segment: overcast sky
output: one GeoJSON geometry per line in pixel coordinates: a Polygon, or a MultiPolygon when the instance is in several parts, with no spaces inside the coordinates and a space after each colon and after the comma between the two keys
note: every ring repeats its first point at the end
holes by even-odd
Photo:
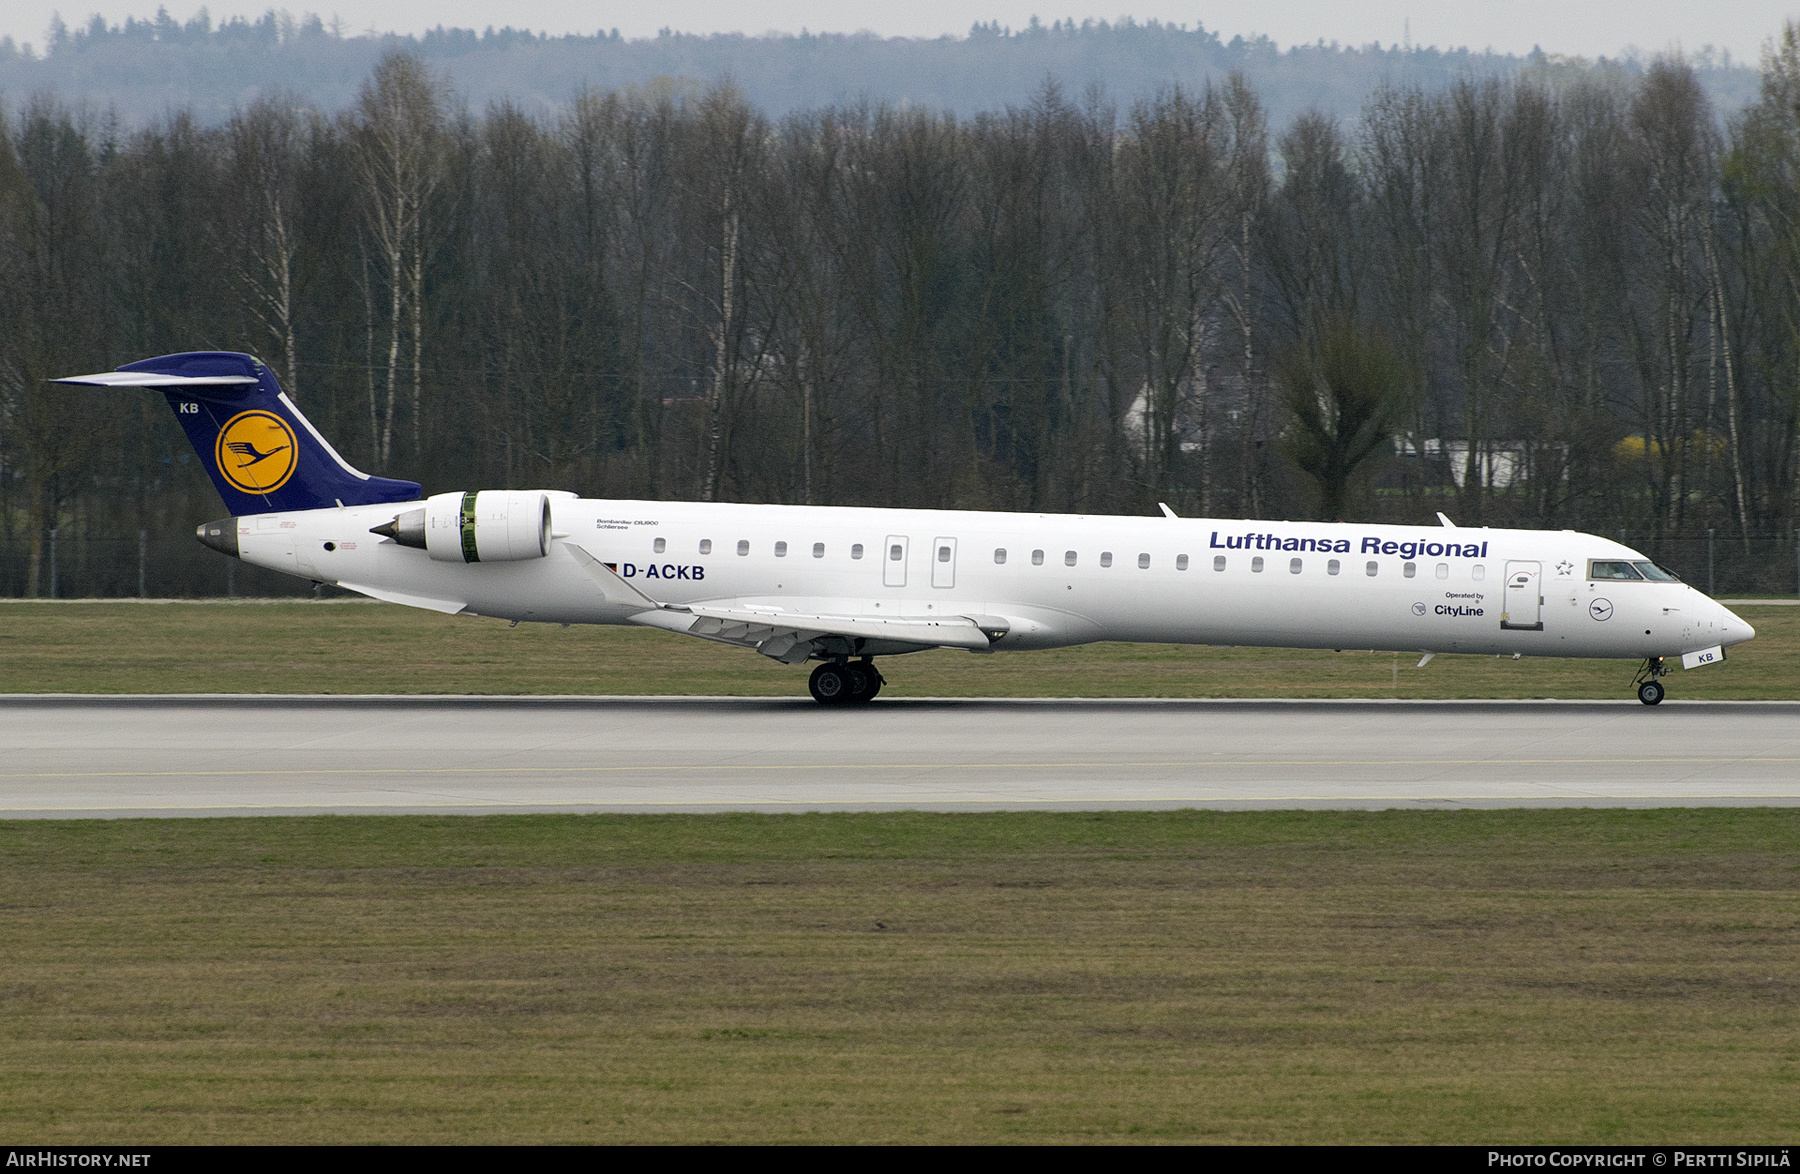
{"type": "MultiPolygon", "coordinates": [[[[866,29],[888,36],[964,35],[975,19],[1023,28],[1034,14],[1046,23],[1061,18],[1112,20],[1127,13],[1137,19],[1203,25],[1225,36],[1265,34],[1283,46],[1322,39],[1353,44],[1401,42],[1409,28],[1414,45],[1526,52],[1539,45],[1549,53],[1614,56],[1631,47],[1651,52],[1714,45],[1753,65],[1784,19],[1800,15],[1800,0],[1726,0],[1725,4],[1672,0],[1366,0],[1266,0],[1252,7],[1239,0],[1135,1],[1116,10],[1023,0],[866,0],[856,5],[817,0],[662,0],[658,3],[610,4],[560,0],[361,0],[353,5],[325,0],[316,9],[325,20],[339,14],[348,31],[418,32],[437,24],[476,28],[509,25],[560,34],[616,27],[629,38],[652,36],[663,26],[687,32],[854,31],[866,29]]],[[[74,26],[98,11],[111,22],[153,15],[158,0],[8,0],[0,5],[0,34],[40,46],[53,11],[74,26]]],[[[210,6],[214,20],[236,13],[254,16],[272,5],[217,0],[210,6]]],[[[186,0],[169,0],[170,13],[184,22],[201,7],[186,0]]],[[[316,10],[302,1],[295,14],[316,10]]]]}

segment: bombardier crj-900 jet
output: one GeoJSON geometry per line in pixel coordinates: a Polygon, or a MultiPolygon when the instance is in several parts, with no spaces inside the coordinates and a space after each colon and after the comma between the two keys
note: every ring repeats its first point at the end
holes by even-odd
{"type": "Polygon", "coordinates": [[[823,704],[872,701],[884,683],[874,658],[945,647],[987,653],[1055,648],[1100,641],[1419,651],[1422,665],[1438,652],[1642,660],[1634,686],[1645,705],[1660,703],[1670,660],[1691,668],[1723,661],[1725,648],[1753,638],[1752,626],[1638,552],[1593,534],[1502,529],[1435,527],[1199,519],[1138,517],[585,499],[565,491],[463,490],[422,497],[420,484],[371,476],[352,467],[297,409],[266,365],[246,354],[204,351],[156,358],[60,383],[162,391],[233,516],[198,527],[204,544],[250,563],[412,607],[530,622],[638,625],[751,649],[790,666],[817,660],[809,690],[823,704]]]}

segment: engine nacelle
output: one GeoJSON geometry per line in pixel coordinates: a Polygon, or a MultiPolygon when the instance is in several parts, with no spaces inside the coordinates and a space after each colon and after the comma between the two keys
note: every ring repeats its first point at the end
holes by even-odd
{"type": "Polygon", "coordinates": [[[543,491],[491,491],[442,493],[428,498],[423,507],[401,513],[391,522],[370,531],[392,538],[401,545],[424,549],[433,560],[464,563],[514,561],[544,557],[548,552],[551,535],[550,495],[543,491]]]}

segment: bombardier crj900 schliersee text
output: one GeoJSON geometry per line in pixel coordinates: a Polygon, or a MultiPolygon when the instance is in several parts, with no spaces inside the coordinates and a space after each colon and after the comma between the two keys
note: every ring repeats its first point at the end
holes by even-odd
{"type": "Polygon", "coordinates": [[[751,649],[790,666],[818,660],[809,689],[822,704],[871,701],[884,683],[873,658],[944,647],[986,653],[1053,648],[1100,641],[1419,651],[1423,663],[1437,653],[1639,659],[1638,698],[1656,705],[1670,660],[1691,668],[1723,661],[1724,648],[1753,638],[1752,626],[1634,550],[1592,534],[1480,528],[1430,527],[1196,519],[1074,515],[584,499],[564,491],[466,490],[421,497],[419,484],[370,476],[348,464],[282,392],[268,367],[248,354],[205,352],[165,356],[61,383],[163,391],[233,516],[199,527],[201,542],[243,561],[413,607],[531,622],[639,625],[751,649]]]}

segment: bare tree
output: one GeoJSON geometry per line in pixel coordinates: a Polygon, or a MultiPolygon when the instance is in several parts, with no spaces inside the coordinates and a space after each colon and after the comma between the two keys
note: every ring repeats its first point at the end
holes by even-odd
{"type": "Polygon", "coordinates": [[[1405,381],[1397,354],[1386,342],[1359,329],[1341,314],[1316,323],[1309,338],[1294,347],[1278,365],[1277,374],[1293,418],[1283,437],[1290,456],[1319,488],[1318,516],[1325,521],[1345,520],[1353,480],[1370,460],[1387,447],[1407,410],[1405,381]]]}
{"type": "Polygon", "coordinates": [[[246,310],[278,348],[285,390],[296,399],[300,395],[295,286],[301,237],[298,221],[299,181],[306,142],[305,116],[291,98],[265,97],[235,113],[225,128],[229,154],[226,169],[225,198],[221,201],[222,259],[246,310]]]}
{"type": "MultiPolygon", "coordinates": [[[[1439,206],[1444,197],[1442,179],[1445,172],[1441,100],[1416,88],[1383,87],[1373,96],[1362,117],[1360,161],[1367,192],[1371,262],[1380,280],[1375,284],[1376,310],[1388,324],[1388,334],[1398,352],[1411,403],[1420,411],[1427,405],[1438,320],[1436,294],[1442,264],[1439,206]]],[[[1406,422],[1414,451],[1422,450],[1423,422],[1416,417],[1406,422]]]]}
{"type": "MultiPolygon", "coordinates": [[[[1800,404],[1800,22],[1789,20],[1765,52],[1761,95],[1735,128],[1729,171],[1733,195],[1742,205],[1747,221],[1743,266],[1763,328],[1764,343],[1759,361],[1769,383],[1770,416],[1780,409],[1775,406],[1800,404]]],[[[1800,412],[1789,407],[1785,427],[1765,432],[1763,445],[1770,513],[1785,513],[1790,526],[1800,514],[1800,412]]]]}
{"type": "Polygon", "coordinates": [[[1229,159],[1225,107],[1211,88],[1196,98],[1178,87],[1153,101],[1136,103],[1128,117],[1120,153],[1117,257],[1121,274],[1117,291],[1133,342],[1133,371],[1117,373],[1141,387],[1139,475],[1147,503],[1166,498],[1183,451],[1182,417],[1193,419],[1198,461],[1207,460],[1202,348],[1219,292],[1219,271],[1228,233],[1238,228],[1224,174],[1229,159]]]}
{"type": "Polygon", "coordinates": [[[1707,285],[1703,241],[1710,224],[1719,147],[1710,106],[1690,67],[1677,59],[1659,58],[1649,67],[1630,114],[1643,188],[1635,215],[1640,232],[1651,247],[1645,253],[1639,284],[1647,293],[1636,335],[1642,379],[1643,466],[1655,495],[1654,524],[1659,528],[1684,521],[1691,489],[1695,412],[1691,385],[1707,285]]]}
{"type": "Polygon", "coordinates": [[[26,488],[29,556],[24,593],[35,598],[44,586],[45,538],[60,525],[64,505],[78,489],[98,446],[96,396],[46,388],[43,382],[106,355],[105,320],[94,309],[106,304],[103,258],[108,238],[101,223],[95,145],[73,114],[47,98],[28,103],[14,128],[0,121],[0,306],[7,328],[0,331],[0,427],[26,488]]]}
{"type": "MultiPolygon", "coordinates": [[[[1250,515],[1260,515],[1266,487],[1258,443],[1265,417],[1258,358],[1258,281],[1269,235],[1266,219],[1271,186],[1267,121],[1259,97],[1240,73],[1231,74],[1222,92],[1230,126],[1231,146],[1226,177],[1236,221],[1236,231],[1228,235],[1227,253],[1238,274],[1235,281],[1221,281],[1223,302],[1240,340],[1237,363],[1244,404],[1240,428],[1240,458],[1246,503],[1250,515]]],[[[1210,478],[1202,483],[1202,512],[1211,511],[1210,478]]]]}
{"type": "Polygon", "coordinates": [[[352,115],[352,137],[364,199],[364,252],[372,264],[370,307],[376,282],[386,294],[384,405],[379,405],[373,368],[368,381],[371,439],[383,467],[391,458],[403,341],[411,334],[411,426],[414,453],[419,452],[423,412],[421,385],[422,371],[425,267],[434,238],[429,219],[433,199],[443,179],[444,120],[442,83],[421,60],[401,52],[384,55],[362,90],[352,115]]]}

